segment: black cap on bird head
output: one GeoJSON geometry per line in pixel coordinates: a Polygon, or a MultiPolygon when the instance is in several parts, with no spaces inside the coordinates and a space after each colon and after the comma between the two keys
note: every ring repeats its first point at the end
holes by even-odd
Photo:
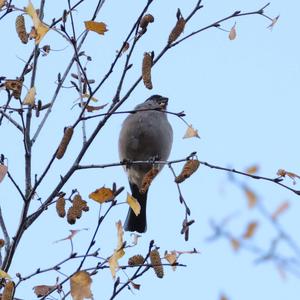
{"type": "Polygon", "coordinates": [[[150,101],[154,101],[158,103],[161,108],[166,109],[168,102],[168,98],[166,97],[164,97],[160,95],[152,95],[152,96],[148,98],[145,102],[150,101]]]}

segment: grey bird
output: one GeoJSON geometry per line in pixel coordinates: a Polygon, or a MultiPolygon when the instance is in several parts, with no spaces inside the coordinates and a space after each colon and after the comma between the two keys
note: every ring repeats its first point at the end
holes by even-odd
{"type": "MultiPolygon", "coordinates": [[[[147,228],[146,213],[147,192],[142,194],[140,191],[144,175],[152,168],[153,164],[134,164],[130,165],[130,161],[140,161],[163,160],[167,160],[171,150],[173,138],[173,131],[165,112],[168,102],[168,98],[157,95],[153,95],[144,102],[136,106],[134,110],[154,109],[155,110],[138,111],[131,114],[124,120],[119,137],[119,156],[121,161],[125,160],[129,162],[125,169],[127,173],[132,195],[139,203],[141,207],[140,215],[136,216],[130,207],[128,213],[124,226],[125,231],[136,231],[140,233],[145,232],[147,228]]],[[[165,166],[161,164],[156,167],[160,170],[165,166]]]]}

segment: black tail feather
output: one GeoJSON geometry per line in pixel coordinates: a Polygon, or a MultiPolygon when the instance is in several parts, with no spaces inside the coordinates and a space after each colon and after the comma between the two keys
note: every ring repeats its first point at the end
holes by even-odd
{"type": "Polygon", "coordinates": [[[129,208],[129,209],[126,220],[124,225],[124,229],[127,231],[143,233],[146,232],[147,227],[146,214],[146,210],[147,192],[143,194],[140,193],[138,188],[137,185],[130,183],[130,187],[132,192],[132,196],[138,201],[141,207],[140,215],[136,216],[131,208],[129,208]]]}

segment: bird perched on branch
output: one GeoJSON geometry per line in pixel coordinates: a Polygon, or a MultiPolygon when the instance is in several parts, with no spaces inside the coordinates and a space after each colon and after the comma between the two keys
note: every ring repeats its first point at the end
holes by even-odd
{"type": "MultiPolygon", "coordinates": [[[[167,118],[166,110],[168,102],[168,98],[157,95],[153,95],[144,102],[135,107],[135,112],[129,115],[123,123],[119,138],[119,154],[121,161],[129,161],[125,169],[127,173],[132,195],[139,203],[141,207],[140,213],[137,217],[130,207],[124,226],[125,231],[135,231],[142,233],[146,231],[147,224],[146,219],[146,208],[147,194],[148,190],[141,192],[143,178],[146,173],[152,169],[155,160],[167,160],[170,154],[173,138],[173,133],[172,128],[167,118]],[[143,164],[130,164],[130,161],[151,161],[152,159],[153,163],[143,164]]],[[[159,172],[165,166],[158,163],[156,167],[159,172]]]]}

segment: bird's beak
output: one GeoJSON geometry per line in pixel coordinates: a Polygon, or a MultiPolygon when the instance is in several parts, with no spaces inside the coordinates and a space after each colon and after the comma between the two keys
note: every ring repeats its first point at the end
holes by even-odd
{"type": "Polygon", "coordinates": [[[160,104],[159,104],[162,109],[166,109],[168,104],[168,98],[164,97],[163,96],[160,100],[160,104]]]}

